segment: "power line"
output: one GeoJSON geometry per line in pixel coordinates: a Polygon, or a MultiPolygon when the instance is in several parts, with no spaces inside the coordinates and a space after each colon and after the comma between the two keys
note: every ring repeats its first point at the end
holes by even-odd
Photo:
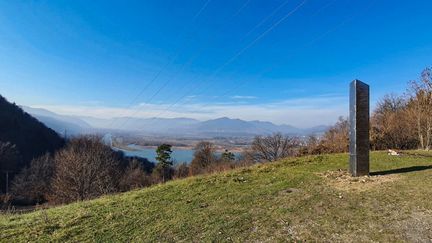
{"type": "Polygon", "coordinates": [[[201,8],[195,15],[192,19],[192,22],[194,22],[201,14],[206,8],[211,1],[212,0],[207,0],[203,6],[201,8]]]}
{"type": "MultiPolygon", "coordinates": [[[[184,43],[180,45],[175,54],[158,72],[155,75],[138,93],[132,100],[127,107],[132,107],[133,104],[137,102],[137,101],[148,88],[159,78],[163,71],[164,71],[175,61],[186,46],[185,41],[184,43]]],[[[204,4],[193,17],[191,21],[192,25],[196,20],[206,8],[212,0],[207,0],[204,4]]],[[[110,128],[114,128],[115,120],[112,120],[112,121],[109,126],[110,128]]],[[[120,117],[127,115],[125,111],[120,117]]],[[[183,32],[183,36],[184,34],[186,32],[183,32]]],[[[177,35],[180,36],[181,34],[177,35]]],[[[183,28],[186,29],[186,27],[183,28]]]]}
{"type": "Polygon", "coordinates": [[[275,28],[287,18],[293,14],[304,5],[307,1],[308,0],[303,0],[303,1],[279,20],[276,22],[269,28],[261,34],[245,47],[235,54],[234,56],[229,59],[214,72],[217,73],[219,72],[224,68],[235,60],[246,51],[249,49],[260,40],[264,37],[271,31],[275,28]]]}
{"type": "MultiPolygon", "coordinates": [[[[225,62],[217,69],[216,69],[204,83],[209,80],[215,76],[224,68],[238,58],[238,57],[264,37],[286,19],[293,14],[299,10],[307,1],[308,0],[304,0],[292,10],[286,14],[272,25],[265,31],[262,33],[246,46],[239,51],[225,62]]],[[[172,104],[166,109],[159,114],[157,115],[159,116],[167,111],[187,96],[190,95],[191,92],[195,91],[197,87],[194,88],[179,98],[176,102],[172,104]]],[[[207,87],[208,88],[212,86],[207,87]]]]}
{"type": "MultiPolygon", "coordinates": [[[[347,18],[343,20],[335,26],[326,31],[322,34],[320,35],[303,45],[299,48],[296,50],[301,50],[306,48],[312,45],[316,42],[320,40],[332,32],[335,31],[359,15],[360,13],[356,14],[358,15],[352,15],[347,18]]],[[[226,96],[232,92],[234,92],[247,83],[247,81],[244,81],[239,84],[232,89],[230,89],[222,95],[221,94],[222,97],[226,96]]],[[[321,8],[314,13],[313,16],[325,9],[335,2],[336,1],[332,1],[321,8]]],[[[272,69],[274,69],[274,65],[272,67],[261,72],[259,75],[260,76],[272,69]]],[[[207,106],[211,103],[207,103],[200,107],[202,108],[207,106]]],[[[159,113],[158,116],[162,115],[164,112],[168,111],[168,109],[163,112],[159,113]]],[[[372,2],[366,9],[369,9],[373,4],[372,2]]],[[[173,108],[174,104],[169,107],[169,108],[173,108]]]]}
{"type": "MultiPolygon", "coordinates": [[[[312,45],[316,42],[322,39],[329,34],[335,31],[346,24],[347,23],[357,17],[360,13],[357,13],[359,14],[349,16],[349,17],[341,21],[340,23],[324,32],[320,35],[303,45],[299,48],[296,50],[301,50],[308,47],[312,45]]],[[[166,112],[176,105],[185,97],[191,93],[189,91],[188,93],[182,96],[178,99],[172,104],[154,117],[154,118],[158,118],[159,117],[166,112]]],[[[222,95],[224,96],[227,95],[232,92],[235,91],[247,83],[247,81],[244,81],[232,89],[230,89],[226,92],[222,95]]],[[[314,13],[314,15],[315,15],[328,7],[336,1],[332,1],[324,6],[314,13]]],[[[263,71],[260,75],[261,76],[266,72],[274,68],[274,66],[271,68],[263,71]]],[[[375,2],[373,2],[365,9],[369,9],[375,2]]],[[[200,107],[202,108],[211,104],[209,103],[203,105],[205,106],[200,107]]],[[[198,87],[196,87],[191,91],[193,91],[198,87]]]]}
{"type": "MultiPolygon", "coordinates": [[[[171,78],[166,80],[160,88],[145,102],[145,104],[149,104],[167,85],[173,80],[175,76],[180,73],[180,71],[184,69],[185,67],[189,65],[198,57],[201,52],[201,50],[198,54],[189,59],[189,61],[185,63],[179,71],[171,78]]],[[[124,121],[120,127],[123,127],[129,122],[130,118],[129,118],[125,121],[124,121]]],[[[140,110],[141,109],[137,109],[131,116],[132,116],[136,115],[140,110]]]]}
{"type": "MultiPolygon", "coordinates": [[[[152,95],[150,100],[151,100],[165,88],[171,80],[172,79],[168,80],[152,95]]],[[[235,16],[239,13],[249,4],[250,0],[247,0],[246,3],[241,6],[240,9],[237,10],[236,14],[235,14],[232,16],[230,21],[232,21],[235,16]]],[[[122,127],[132,118],[128,117],[127,117],[125,122],[124,122],[122,127]]],[[[135,111],[134,115],[138,113],[141,109],[139,108],[135,111]]],[[[182,66],[182,70],[184,68],[185,64],[182,66]]],[[[206,2],[205,6],[207,5],[209,1],[207,2],[206,2]]],[[[145,103],[149,103],[149,100],[148,102],[145,103]]],[[[203,6],[202,10],[204,8],[203,6]]],[[[201,12],[200,10],[199,12],[201,12]]]]}
{"type": "Polygon", "coordinates": [[[251,0],[247,0],[240,8],[241,9],[237,9],[239,10],[234,14],[233,13],[233,17],[238,16],[236,15],[240,14],[241,11],[249,5],[250,1],[251,0]]]}
{"type": "MultiPolygon", "coordinates": [[[[204,83],[209,80],[215,76],[224,68],[231,63],[242,54],[251,47],[264,37],[286,19],[293,14],[299,10],[307,1],[308,0],[304,0],[299,4],[294,8],[294,9],[290,11],[272,25],[265,31],[262,33],[257,37],[250,43],[239,51],[233,56],[225,62],[217,69],[216,69],[204,83]]],[[[158,114],[156,117],[158,117],[166,112],[181,101],[183,99],[187,96],[189,95],[199,87],[197,86],[187,92],[183,95],[167,108],[158,114]]],[[[211,87],[212,86],[208,86],[207,88],[211,87]]]]}
{"type": "Polygon", "coordinates": [[[243,38],[244,39],[246,38],[258,28],[264,24],[269,19],[272,17],[282,8],[290,1],[288,0],[281,4],[268,15],[260,22],[256,25],[248,32],[246,34],[243,38]]]}
{"type": "MultiPolygon", "coordinates": [[[[311,46],[312,45],[316,42],[324,38],[324,37],[340,28],[357,17],[360,13],[355,14],[357,15],[351,15],[347,18],[346,18],[333,27],[324,32],[302,46],[295,51],[298,51],[304,49],[311,46]]],[[[241,87],[247,83],[247,81],[243,81],[232,89],[230,89],[222,95],[220,96],[222,97],[226,96],[231,93],[237,90],[241,87]]],[[[261,72],[259,75],[260,76],[272,69],[274,69],[274,65],[272,67],[261,72]]],[[[331,5],[332,4],[327,4],[327,5],[317,11],[315,14],[322,11],[324,9],[331,5]]],[[[366,7],[366,10],[370,8],[373,4],[374,2],[371,3],[371,4],[366,7]]],[[[207,103],[200,107],[202,108],[207,106],[211,103],[207,103]]],[[[334,3],[336,1],[334,1],[330,3],[334,3]]],[[[289,57],[291,57],[295,54],[293,54],[289,57]]]]}
{"type": "MultiPolygon", "coordinates": [[[[166,87],[171,80],[172,79],[169,79],[151,96],[150,100],[151,100],[158,94],[159,94],[162,89],[166,87]]],[[[247,2],[240,7],[241,8],[237,10],[236,14],[235,14],[231,17],[230,21],[232,21],[236,15],[240,12],[249,4],[250,0],[248,0],[247,2]]],[[[132,118],[128,117],[127,117],[126,120],[121,127],[122,127],[132,118]]],[[[135,111],[134,115],[138,113],[141,109],[139,108],[135,111]]],[[[185,63],[182,67],[182,69],[184,68],[186,64],[185,63]]],[[[209,1],[204,5],[205,6],[207,5],[209,1]]],[[[198,56],[194,58],[194,59],[198,57],[199,55],[198,56]]],[[[202,12],[201,10],[198,12],[202,12]]],[[[204,8],[203,6],[202,10],[204,8]]],[[[201,52],[200,53],[201,55],[201,52]]]]}

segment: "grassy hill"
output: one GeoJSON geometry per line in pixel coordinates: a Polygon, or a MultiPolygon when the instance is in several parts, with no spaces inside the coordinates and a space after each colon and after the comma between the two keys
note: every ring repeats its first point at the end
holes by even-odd
{"type": "Polygon", "coordinates": [[[241,169],[229,172],[174,181],[144,189],[21,215],[0,215],[0,241],[6,242],[29,241],[71,241],[75,242],[90,241],[160,241],[164,242],[181,241],[233,241],[237,242],[250,241],[285,241],[302,239],[320,241],[426,241],[432,237],[432,153],[394,157],[382,152],[373,152],[371,156],[371,170],[376,173],[373,177],[351,178],[346,173],[348,154],[343,154],[296,158],[241,169]]]}

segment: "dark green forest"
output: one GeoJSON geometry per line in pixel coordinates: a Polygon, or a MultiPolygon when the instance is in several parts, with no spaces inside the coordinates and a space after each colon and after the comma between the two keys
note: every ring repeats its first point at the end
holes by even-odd
{"type": "Polygon", "coordinates": [[[0,192],[5,192],[5,185],[6,173],[9,173],[9,180],[12,180],[15,174],[28,165],[33,158],[39,157],[46,153],[51,153],[62,147],[65,142],[56,132],[49,128],[39,121],[23,111],[20,107],[15,104],[8,102],[5,98],[0,95],[0,153],[2,153],[0,164],[0,192]]]}

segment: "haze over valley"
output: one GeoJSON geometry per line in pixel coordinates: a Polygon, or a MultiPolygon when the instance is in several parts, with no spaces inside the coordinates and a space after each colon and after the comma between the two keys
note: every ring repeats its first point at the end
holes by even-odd
{"type": "Polygon", "coordinates": [[[354,242],[432,242],[432,62],[431,0],[395,1],[361,0],[162,0],[46,1],[0,0],[0,242],[354,242]]]}
{"type": "Polygon", "coordinates": [[[107,119],[91,117],[60,115],[45,109],[22,106],[25,111],[34,116],[51,128],[61,134],[67,133],[73,135],[110,132],[124,135],[157,136],[161,136],[175,138],[177,137],[210,138],[214,137],[225,138],[229,137],[234,138],[249,138],[257,135],[277,133],[278,132],[289,135],[298,136],[319,135],[325,132],[329,127],[324,125],[307,128],[299,128],[288,125],[277,125],[271,122],[259,121],[247,121],[225,117],[204,121],[188,118],[139,118],[123,117],[107,119]]]}

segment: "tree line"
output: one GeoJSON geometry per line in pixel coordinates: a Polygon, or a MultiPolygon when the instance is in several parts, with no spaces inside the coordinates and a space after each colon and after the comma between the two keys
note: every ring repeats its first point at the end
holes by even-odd
{"type": "Polygon", "coordinates": [[[4,97],[0,95],[0,194],[9,190],[10,182],[18,172],[28,165],[33,158],[38,157],[47,152],[53,152],[61,148],[64,144],[64,140],[54,131],[48,128],[42,123],[30,115],[24,112],[20,107],[13,103],[8,102],[4,97]]]}
{"type": "MultiPolygon", "coordinates": [[[[401,95],[392,94],[388,94],[379,100],[371,115],[370,124],[370,145],[372,150],[382,150],[391,149],[402,150],[413,149],[430,150],[432,147],[432,72],[431,68],[427,68],[422,71],[419,79],[408,82],[408,86],[405,93],[401,95]]],[[[307,154],[336,153],[339,152],[347,152],[349,144],[349,121],[345,118],[341,117],[337,123],[333,126],[321,137],[310,136],[305,143],[302,153],[307,154]]]]}
{"type": "MultiPolygon", "coordinates": [[[[32,160],[7,186],[11,196],[15,202],[30,203],[64,203],[95,198],[102,195],[126,191],[168,181],[174,179],[228,170],[238,167],[259,163],[276,161],[282,158],[310,154],[339,153],[348,151],[349,121],[342,117],[321,136],[311,136],[305,139],[296,137],[288,136],[278,133],[266,136],[257,136],[248,148],[241,155],[236,157],[232,152],[226,151],[217,156],[215,145],[209,142],[199,142],[195,147],[194,157],[190,164],[182,163],[175,165],[171,157],[172,146],[168,144],[162,144],[156,150],[156,165],[145,159],[134,157],[126,157],[123,153],[114,151],[108,146],[103,144],[98,137],[88,136],[74,138],[66,142],[65,146],[55,152],[45,154],[32,160]]],[[[432,92],[431,69],[427,68],[423,71],[419,80],[409,82],[406,94],[398,95],[391,94],[384,96],[377,104],[371,116],[370,131],[371,150],[396,149],[430,149],[432,145],[432,92]]],[[[16,145],[10,142],[0,142],[0,165],[13,164],[22,159],[16,145]]]]}
{"type": "MultiPolygon", "coordinates": [[[[154,164],[145,159],[136,157],[127,157],[121,152],[114,151],[108,146],[102,143],[100,138],[95,136],[83,136],[68,140],[65,147],[52,154],[48,153],[32,160],[30,164],[14,177],[10,185],[9,195],[7,199],[14,203],[23,205],[48,203],[55,204],[61,204],[90,199],[103,195],[132,190],[175,179],[227,170],[264,161],[274,161],[287,156],[293,156],[298,145],[298,140],[279,134],[264,137],[256,137],[254,143],[242,156],[236,157],[234,153],[227,150],[220,154],[217,153],[215,145],[209,142],[200,142],[195,146],[194,157],[190,164],[182,163],[175,165],[171,156],[172,148],[170,144],[162,144],[156,150],[158,163],[154,164]]],[[[6,144],[10,151],[0,155],[5,157],[19,156],[13,145],[6,144]]]]}

